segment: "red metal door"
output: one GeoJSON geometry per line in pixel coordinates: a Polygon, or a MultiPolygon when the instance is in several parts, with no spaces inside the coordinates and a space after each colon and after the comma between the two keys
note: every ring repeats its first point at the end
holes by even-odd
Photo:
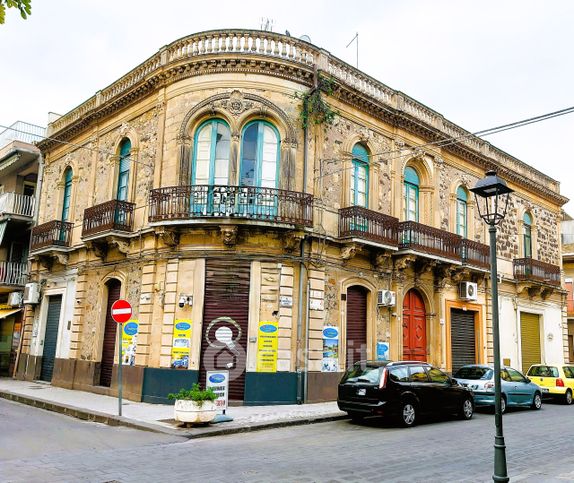
{"type": "Polygon", "coordinates": [[[427,346],[426,337],[426,312],[424,302],[418,292],[414,290],[410,290],[406,295],[403,302],[403,360],[409,360],[426,361],[427,357],[426,346],[427,346]]]}
{"type": "Polygon", "coordinates": [[[100,385],[110,387],[112,378],[112,371],[114,363],[115,349],[117,330],[117,324],[113,319],[111,315],[111,306],[116,300],[120,299],[121,284],[117,279],[112,279],[107,283],[108,291],[108,297],[106,311],[105,325],[101,364],[100,369],[100,385]]]}
{"type": "Polygon", "coordinates": [[[346,345],[347,367],[360,360],[365,360],[367,357],[366,348],[367,350],[367,289],[360,286],[352,286],[347,289],[347,302],[346,307],[347,313],[346,336],[346,345]]]}
{"type": "Polygon", "coordinates": [[[200,372],[199,377],[200,384],[204,387],[206,380],[206,372],[214,370],[229,370],[229,400],[244,401],[244,393],[249,307],[250,263],[225,260],[207,260],[206,265],[204,313],[202,331],[200,372]]]}

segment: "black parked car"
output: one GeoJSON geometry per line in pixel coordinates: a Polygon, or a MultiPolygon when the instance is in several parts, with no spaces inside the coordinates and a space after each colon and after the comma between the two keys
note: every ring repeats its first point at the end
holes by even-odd
{"type": "Polygon", "coordinates": [[[390,362],[386,361],[361,361],[356,363],[345,373],[338,386],[338,405],[341,410],[347,412],[353,420],[359,420],[366,416],[373,415],[393,416],[398,418],[402,425],[409,427],[415,424],[420,415],[456,414],[462,419],[468,420],[472,418],[474,409],[473,392],[469,389],[459,385],[456,381],[440,370],[426,363],[415,361],[390,362]]]}

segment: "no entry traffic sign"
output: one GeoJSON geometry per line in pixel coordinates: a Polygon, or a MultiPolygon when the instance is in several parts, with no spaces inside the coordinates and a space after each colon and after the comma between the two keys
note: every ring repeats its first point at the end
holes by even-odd
{"type": "Polygon", "coordinates": [[[129,302],[123,299],[119,299],[112,304],[111,310],[111,314],[114,321],[118,323],[122,323],[126,322],[131,318],[132,314],[132,308],[129,302]]]}

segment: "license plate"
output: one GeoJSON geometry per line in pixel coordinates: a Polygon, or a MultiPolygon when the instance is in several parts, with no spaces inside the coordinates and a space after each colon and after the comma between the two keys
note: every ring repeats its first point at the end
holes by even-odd
{"type": "Polygon", "coordinates": [[[365,396],[366,394],[366,389],[364,388],[361,388],[357,389],[357,395],[360,396],[365,396]]]}

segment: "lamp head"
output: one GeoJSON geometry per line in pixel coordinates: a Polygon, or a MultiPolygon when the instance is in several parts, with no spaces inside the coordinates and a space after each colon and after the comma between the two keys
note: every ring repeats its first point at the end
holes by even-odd
{"type": "Polygon", "coordinates": [[[514,190],[508,187],[505,181],[496,175],[495,171],[491,170],[486,173],[486,177],[478,181],[475,186],[469,190],[474,193],[480,216],[488,225],[497,225],[505,218],[508,206],[509,196],[514,190]]]}

